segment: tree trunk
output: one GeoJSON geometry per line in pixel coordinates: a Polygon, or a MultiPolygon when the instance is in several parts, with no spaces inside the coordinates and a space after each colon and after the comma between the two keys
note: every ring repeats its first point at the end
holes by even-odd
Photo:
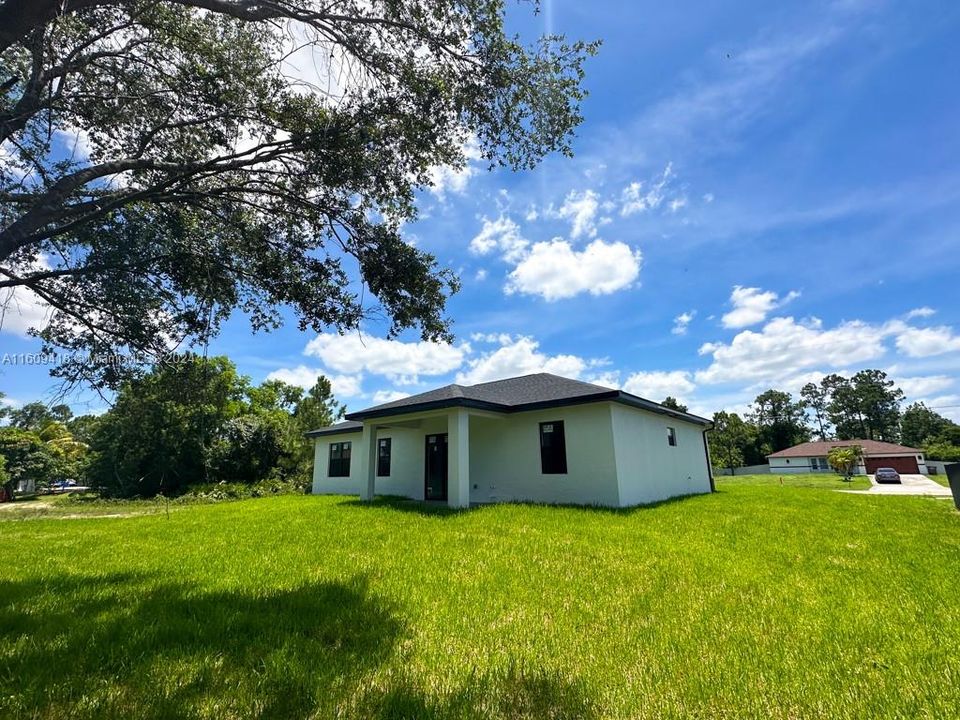
{"type": "Polygon", "coordinates": [[[15,498],[15,492],[16,486],[14,480],[10,480],[2,485],[5,495],[6,500],[12,502],[15,498]]]}

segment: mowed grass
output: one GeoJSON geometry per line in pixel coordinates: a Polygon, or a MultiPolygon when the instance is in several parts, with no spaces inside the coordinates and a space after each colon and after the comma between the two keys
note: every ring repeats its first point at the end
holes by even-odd
{"type": "Polygon", "coordinates": [[[302,718],[954,718],[960,701],[960,516],[947,501],[925,498],[859,496],[817,489],[721,479],[718,493],[627,511],[504,505],[453,513],[389,499],[365,506],[349,498],[296,496],[177,508],[170,513],[121,518],[35,519],[0,521],[5,554],[0,573],[0,717],[85,718],[221,717],[302,718]]]}
{"type": "Polygon", "coordinates": [[[785,487],[795,487],[846,490],[868,490],[871,486],[870,480],[865,476],[855,476],[848,480],[835,473],[811,473],[783,474],[765,473],[761,474],[729,476],[718,476],[717,481],[721,486],[740,485],[779,485],[785,487]]]}

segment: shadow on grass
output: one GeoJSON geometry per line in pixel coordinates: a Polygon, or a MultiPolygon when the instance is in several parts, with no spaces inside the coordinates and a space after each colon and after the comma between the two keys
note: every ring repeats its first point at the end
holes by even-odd
{"type": "Polygon", "coordinates": [[[494,720],[589,720],[598,716],[597,708],[582,682],[568,680],[556,674],[540,669],[528,670],[514,666],[508,669],[473,676],[461,686],[439,699],[423,693],[414,682],[395,680],[385,692],[369,692],[359,698],[358,716],[385,720],[430,720],[444,718],[454,718],[494,720]]]}
{"type": "MultiPolygon", "coordinates": [[[[5,683],[0,699],[0,717],[140,718],[207,717],[268,718],[338,717],[424,720],[430,718],[554,719],[595,717],[594,705],[583,684],[541,669],[509,668],[476,673],[446,688],[433,682],[436,676],[412,676],[394,653],[406,627],[388,604],[371,596],[362,577],[347,583],[317,583],[255,596],[240,592],[199,592],[189,586],[164,582],[158,576],[128,573],[0,583],[0,677],[5,683]]],[[[436,668],[439,677],[458,677],[458,666],[436,668]]]]}
{"type": "Polygon", "coordinates": [[[163,583],[151,576],[120,574],[97,577],[80,577],[0,583],[0,677],[6,680],[0,703],[0,717],[187,717],[200,715],[242,717],[303,717],[319,711],[325,717],[354,693],[367,674],[390,658],[404,627],[391,607],[368,594],[363,578],[346,583],[318,583],[256,596],[237,592],[202,593],[184,585],[163,583]]]}
{"type": "Polygon", "coordinates": [[[565,503],[542,503],[527,501],[505,501],[497,503],[474,503],[468,508],[452,508],[443,503],[417,500],[396,496],[377,496],[372,502],[356,499],[343,500],[339,505],[366,509],[386,509],[417,514],[428,517],[441,518],[457,517],[469,513],[500,506],[572,510],[587,513],[598,513],[625,516],[651,509],[678,504],[711,495],[710,492],[677,496],[654,502],[626,507],[615,507],[599,505],[588,505],[565,503]]]}

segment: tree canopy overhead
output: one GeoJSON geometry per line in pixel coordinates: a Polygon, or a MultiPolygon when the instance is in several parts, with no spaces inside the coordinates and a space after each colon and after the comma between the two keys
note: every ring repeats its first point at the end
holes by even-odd
{"type": "Polygon", "coordinates": [[[302,329],[355,329],[371,312],[389,318],[391,335],[413,327],[426,339],[450,338],[444,301],[457,287],[456,277],[433,257],[403,241],[399,226],[416,216],[415,195],[438,165],[463,166],[468,141],[492,165],[529,169],[549,152],[570,153],[571,134],[579,122],[584,60],[597,46],[550,36],[529,47],[505,33],[503,0],[1,0],[0,10],[0,289],[28,289],[51,308],[51,318],[40,334],[48,347],[94,352],[54,371],[68,380],[117,385],[124,373],[97,357],[125,348],[157,355],[179,342],[204,342],[235,308],[247,312],[258,330],[280,324],[279,306],[292,306],[302,329]]]}

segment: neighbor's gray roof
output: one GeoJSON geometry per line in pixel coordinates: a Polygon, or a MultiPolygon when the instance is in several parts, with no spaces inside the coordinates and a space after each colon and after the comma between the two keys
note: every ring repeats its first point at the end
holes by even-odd
{"type": "MultiPolygon", "coordinates": [[[[454,384],[348,414],[347,419],[354,421],[452,407],[466,407],[508,413],[606,400],[617,402],[664,414],[701,425],[709,425],[709,420],[687,413],[682,413],[622,391],[546,373],[539,373],[524,376],[466,386],[454,384]]],[[[331,434],[335,427],[313,432],[331,434]]]]}

